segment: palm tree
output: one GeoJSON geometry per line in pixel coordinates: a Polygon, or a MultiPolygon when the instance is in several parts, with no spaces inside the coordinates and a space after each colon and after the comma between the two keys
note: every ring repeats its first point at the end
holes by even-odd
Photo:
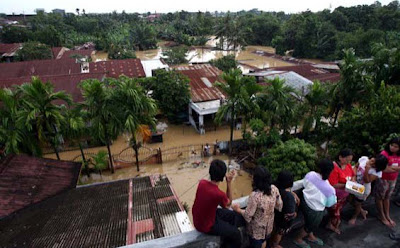
{"type": "Polygon", "coordinates": [[[219,45],[221,50],[224,50],[224,44],[226,39],[232,34],[231,29],[232,23],[232,19],[229,11],[226,16],[221,20],[217,24],[215,28],[216,39],[220,39],[219,45]]]}
{"type": "Polygon", "coordinates": [[[293,124],[295,113],[295,109],[296,101],[294,97],[295,92],[293,88],[284,85],[284,81],[277,77],[270,81],[271,85],[265,88],[264,92],[260,95],[259,100],[259,104],[261,109],[266,112],[266,117],[269,121],[271,130],[278,125],[286,133],[291,127],[292,122],[293,124]]]}
{"type": "Polygon", "coordinates": [[[363,63],[355,56],[355,52],[353,48],[342,51],[344,52],[344,59],[342,64],[340,64],[340,70],[341,78],[339,82],[332,90],[332,94],[333,98],[331,102],[331,114],[334,114],[334,121],[332,127],[335,127],[338,117],[340,111],[343,107],[346,110],[350,110],[355,102],[368,102],[373,91],[373,82],[371,76],[367,75],[363,67],[363,63]]]}
{"type": "Polygon", "coordinates": [[[21,152],[25,152],[37,156],[41,156],[41,150],[37,142],[34,140],[32,135],[27,130],[24,125],[24,123],[18,122],[19,116],[21,112],[20,107],[20,99],[17,93],[8,88],[0,89],[0,144],[4,145],[5,154],[17,154],[21,152]]]}
{"type": "Polygon", "coordinates": [[[83,149],[82,145],[81,140],[84,135],[88,133],[88,129],[85,122],[86,117],[87,113],[83,109],[83,105],[79,104],[73,108],[69,109],[66,113],[66,127],[64,130],[65,136],[69,138],[70,139],[74,140],[78,143],[82,158],[83,163],[88,177],[90,177],[89,167],[88,166],[88,162],[86,159],[83,149]]]}
{"type": "Polygon", "coordinates": [[[310,92],[304,97],[305,101],[304,107],[306,108],[305,113],[306,111],[307,116],[304,122],[303,127],[303,133],[307,134],[310,130],[315,122],[315,126],[314,130],[318,130],[321,118],[327,107],[328,103],[328,91],[319,81],[315,81],[310,88],[310,92]]]}
{"type": "Polygon", "coordinates": [[[28,131],[32,132],[33,131],[39,144],[43,144],[50,143],[55,151],[58,160],[60,160],[58,149],[61,137],[59,133],[65,123],[65,119],[64,114],[66,110],[66,105],[56,104],[56,102],[64,102],[71,106],[72,100],[71,96],[63,91],[54,92],[54,86],[49,82],[44,83],[37,77],[32,77],[31,83],[25,83],[17,87],[18,94],[21,94],[21,112],[18,121],[24,122],[24,124],[28,131]]]}
{"type": "Polygon", "coordinates": [[[114,101],[113,96],[113,89],[105,82],[101,82],[95,79],[89,79],[83,81],[80,85],[84,99],[84,106],[87,112],[87,116],[91,132],[95,137],[106,144],[108,152],[110,169],[113,174],[114,170],[110,145],[112,140],[117,138],[122,128],[120,116],[121,114],[114,101]]]}
{"type": "Polygon", "coordinates": [[[122,112],[122,121],[124,124],[124,129],[130,133],[132,137],[131,140],[131,146],[135,152],[137,171],[139,171],[139,157],[138,155],[139,145],[137,141],[137,134],[145,130],[144,126],[147,125],[153,126],[155,123],[155,116],[157,112],[157,107],[154,100],[147,96],[143,88],[138,84],[137,80],[123,76],[122,75],[119,79],[114,81],[115,89],[114,95],[115,97],[115,101],[118,107],[122,112]]]}
{"type": "Polygon", "coordinates": [[[230,120],[230,132],[229,155],[232,151],[232,145],[234,124],[237,116],[242,115],[249,116],[256,111],[257,111],[258,107],[253,100],[256,94],[261,88],[257,84],[253,77],[243,77],[241,71],[238,69],[233,69],[228,72],[222,74],[222,78],[225,83],[216,82],[216,86],[220,88],[226,94],[227,98],[226,102],[219,108],[215,118],[215,122],[220,124],[225,116],[229,116],[230,120]]]}

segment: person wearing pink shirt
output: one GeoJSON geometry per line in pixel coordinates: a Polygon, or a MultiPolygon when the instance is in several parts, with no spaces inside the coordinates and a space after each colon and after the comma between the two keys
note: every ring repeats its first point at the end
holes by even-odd
{"type": "Polygon", "coordinates": [[[390,199],[392,195],[396,185],[396,181],[399,173],[400,167],[400,137],[392,138],[381,153],[383,155],[388,159],[388,165],[386,169],[382,172],[382,178],[378,179],[374,189],[374,195],[376,200],[376,204],[378,209],[378,217],[381,222],[387,226],[393,227],[397,224],[390,218],[390,199]]]}

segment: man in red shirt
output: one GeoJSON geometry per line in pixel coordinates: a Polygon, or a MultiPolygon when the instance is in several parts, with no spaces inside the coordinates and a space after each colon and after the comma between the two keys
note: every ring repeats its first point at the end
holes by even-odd
{"type": "Polygon", "coordinates": [[[202,180],[200,181],[197,189],[196,196],[192,210],[194,226],[198,231],[209,234],[223,237],[226,242],[230,244],[230,247],[240,247],[241,243],[241,233],[237,227],[246,225],[242,216],[233,211],[225,209],[231,205],[232,199],[231,182],[234,176],[234,170],[226,175],[227,169],[226,164],[220,160],[213,160],[210,165],[209,173],[210,175],[210,181],[206,180],[202,180]],[[226,194],[218,188],[219,183],[223,181],[225,176],[227,184],[226,194]],[[221,205],[221,209],[217,207],[221,205]]]}

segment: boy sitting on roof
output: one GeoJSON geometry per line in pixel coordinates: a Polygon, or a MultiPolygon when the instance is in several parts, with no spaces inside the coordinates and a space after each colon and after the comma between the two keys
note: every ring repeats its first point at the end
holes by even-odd
{"type": "Polygon", "coordinates": [[[222,161],[217,159],[212,161],[209,169],[210,181],[204,179],[200,181],[197,189],[196,196],[192,210],[194,226],[198,231],[209,234],[221,236],[229,243],[230,247],[241,247],[241,234],[238,228],[240,226],[244,226],[245,224],[243,217],[233,211],[225,209],[230,206],[232,201],[232,195],[231,182],[235,174],[234,170],[227,174],[227,165],[222,161]],[[225,176],[227,184],[226,194],[218,188],[219,183],[223,181],[225,176]],[[217,207],[221,205],[221,209],[217,207]]]}

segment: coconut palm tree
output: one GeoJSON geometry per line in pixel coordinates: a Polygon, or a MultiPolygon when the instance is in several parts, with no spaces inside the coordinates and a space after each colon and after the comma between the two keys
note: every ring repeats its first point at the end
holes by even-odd
{"type": "Polygon", "coordinates": [[[82,139],[89,131],[85,121],[87,118],[87,113],[83,108],[83,104],[78,104],[73,107],[75,108],[70,108],[66,113],[66,127],[67,128],[63,129],[65,136],[72,140],[75,140],[78,144],[81,153],[83,165],[84,165],[87,176],[90,177],[89,167],[88,166],[88,162],[85,156],[82,145],[82,139]]]}
{"type": "Polygon", "coordinates": [[[131,146],[135,152],[137,171],[139,171],[139,159],[138,155],[139,145],[137,141],[137,134],[146,131],[145,125],[155,126],[155,116],[157,112],[157,107],[154,100],[147,96],[143,88],[138,84],[137,80],[123,76],[121,76],[118,80],[114,80],[115,91],[114,92],[115,101],[118,108],[122,113],[122,120],[125,131],[128,131],[131,135],[131,146]]]}
{"type": "Polygon", "coordinates": [[[54,92],[54,86],[49,82],[44,83],[37,77],[32,77],[31,82],[29,83],[25,83],[17,87],[17,93],[20,94],[21,104],[21,111],[19,115],[18,121],[23,123],[29,132],[34,132],[36,138],[39,144],[43,145],[47,143],[51,144],[56,154],[58,160],[60,160],[58,149],[61,138],[60,131],[65,123],[65,119],[64,114],[66,110],[66,106],[58,103],[66,103],[71,106],[72,102],[72,97],[63,91],[54,92]]]}
{"type": "Polygon", "coordinates": [[[110,145],[112,140],[117,138],[122,129],[121,116],[121,111],[117,108],[113,98],[113,88],[107,84],[109,82],[101,82],[95,79],[89,79],[83,81],[80,85],[84,99],[84,107],[87,112],[87,120],[90,124],[90,128],[92,135],[101,141],[106,144],[108,152],[110,169],[113,174],[114,170],[110,145]]]}
{"type": "Polygon", "coordinates": [[[315,130],[318,130],[321,118],[326,110],[329,102],[328,101],[329,97],[328,96],[328,91],[319,81],[315,81],[310,87],[310,91],[304,98],[305,102],[304,103],[306,117],[304,121],[303,128],[303,133],[307,134],[311,129],[315,121],[315,130]]]}
{"type": "Polygon", "coordinates": [[[271,130],[277,126],[285,132],[289,131],[294,121],[296,101],[294,97],[295,92],[293,88],[284,85],[284,81],[277,77],[274,79],[269,81],[271,85],[265,88],[263,92],[259,95],[259,104],[262,111],[265,111],[265,118],[269,121],[271,130]]]}
{"type": "Polygon", "coordinates": [[[226,94],[227,98],[226,102],[219,108],[215,118],[215,122],[219,124],[221,123],[225,116],[229,116],[230,120],[230,135],[229,152],[231,155],[232,149],[233,131],[236,118],[240,115],[250,116],[250,113],[253,113],[257,111],[258,107],[253,99],[255,95],[261,88],[257,84],[253,77],[243,77],[241,71],[238,69],[233,69],[228,72],[222,74],[222,78],[224,82],[216,82],[216,86],[220,88],[226,94]]]}
{"type": "Polygon", "coordinates": [[[19,116],[21,112],[20,107],[20,99],[17,93],[8,88],[0,89],[0,144],[4,145],[5,154],[17,154],[23,152],[31,154],[37,156],[41,156],[41,150],[37,142],[35,142],[34,138],[30,132],[28,132],[24,125],[24,123],[18,122],[19,116]]]}

